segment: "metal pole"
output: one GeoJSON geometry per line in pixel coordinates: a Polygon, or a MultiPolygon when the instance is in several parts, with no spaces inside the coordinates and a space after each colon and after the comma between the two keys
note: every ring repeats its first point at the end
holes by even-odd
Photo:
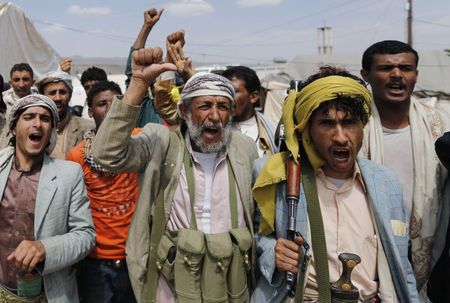
{"type": "Polygon", "coordinates": [[[408,45],[413,46],[413,42],[412,23],[413,19],[412,14],[412,0],[407,0],[407,9],[408,13],[407,22],[407,41],[408,45]]]}

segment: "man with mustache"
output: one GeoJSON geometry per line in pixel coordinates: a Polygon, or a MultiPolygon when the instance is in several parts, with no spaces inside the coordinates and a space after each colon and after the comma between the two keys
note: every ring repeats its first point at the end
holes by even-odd
{"type": "Polygon", "coordinates": [[[278,151],[275,141],[275,132],[276,126],[272,125],[270,121],[256,108],[260,105],[262,101],[260,80],[254,70],[245,66],[232,66],[221,74],[232,82],[236,92],[236,108],[233,114],[233,126],[240,131],[253,139],[258,149],[258,153],[260,157],[270,155],[278,151]]]}
{"type": "Polygon", "coordinates": [[[61,159],[66,159],[66,155],[68,151],[82,141],[84,133],[95,128],[94,122],[84,119],[72,114],[69,107],[69,103],[72,95],[73,89],[71,77],[68,73],[60,71],[48,72],[39,82],[38,85],[39,93],[47,96],[55,102],[58,113],[57,137],[56,146],[49,156],[61,159]]]}
{"type": "Polygon", "coordinates": [[[255,169],[259,172],[252,190],[258,207],[259,232],[256,236],[258,264],[261,275],[256,288],[253,293],[251,302],[318,302],[322,303],[339,302],[403,302],[417,302],[416,286],[411,266],[408,260],[408,243],[407,222],[403,208],[401,187],[398,181],[387,169],[376,163],[357,156],[362,144],[363,128],[371,114],[370,104],[371,97],[362,80],[342,70],[328,67],[313,75],[301,84],[298,92],[291,90],[283,106],[281,121],[285,130],[285,151],[274,155],[267,160],[263,158],[255,162],[255,169]],[[341,253],[351,253],[360,256],[360,264],[352,268],[352,281],[357,291],[347,281],[343,291],[332,291],[329,284],[338,281],[345,264],[340,262],[341,253]],[[297,233],[293,240],[286,239],[290,209],[295,211],[297,217],[290,227],[290,231],[297,233]],[[296,167],[295,161],[299,162],[300,177],[295,178],[286,167],[296,167]],[[297,207],[288,207],[287,197],[294,197],[298,199],[297,207]],[[288,285],[287,271],[297,274],[296,281],[288,285]],[[287,295],[295,287],[295,300],[287,295]],[[353,298],[338,296],[354,294],[353,298]],[[298,188],[298,192],[292,191],[292,187],[298,188]]]}
{"type": "Polygon", "coordinates": [[[253,160],[258,157],[255,145],[251,139],[231,129],[231,113],[235,104],[233,87],[230,81],[221,76],[209,73],[197,74],[189,79],[182,91],[178,107],[182,122],[179,129],[172,131],[161,125],[148,123],[138,136],[129,137],[136,124],[142,99],[152,81],[163,72],[177,70],[173,63],[162,63],[162,52],[160,48],[135,50],[132,56],[132,78],[124,96],[113,102],[93,142],[93,155],[99,165],[112,172],[139,172],[139,199],[130,228],[126,247],[129,272],[137,302],[201,302],[206,299],[217,302],[228,302],[229,293],[237,303],[248,299],[248,289],[251,279],[253,231],[252,227],[253,205],[251,191],[251,169],[253,160]]]}
{"type": "Polygon", "coordinates": [[[403,187],[403,203],[410,226],[409,230],[411,238],[410,248],[411,260],[417,282],[418,289],[423,299],[426,295],[426,286],[433,267],[439,257],[444,245],[443,239],[435,242],[436,236],[446,232],[447,224],[439,224],[440,215],[448,222],[448,214],[442,214],[441,187],[445,178],[445,173],[434,152],[434,141],[444,132],[444,126],[440,116],[435,110],[421,104],[411,96],[418,76],[417,68],[419,57],[416,51],[408,45],[399,41],[387,40],[373,44],[363,53],[361,75],[371,86],[373,99],[372,106],[373,114],[366,127],[362,152],[364,156],[381,164],[392,170],[399,179],[403,187]]]}
{"type": "Polygon", "coordinates": [[[9,83],[11,88],[4,92],[3,93],[3,98],[7,106],[7,117],[10,111],[20,98],[22,98],[32,93],[31,88],[35,83],[33,70],[28,63],[17,63],[11,68],[10,73],[10,78],[9,83]]]}

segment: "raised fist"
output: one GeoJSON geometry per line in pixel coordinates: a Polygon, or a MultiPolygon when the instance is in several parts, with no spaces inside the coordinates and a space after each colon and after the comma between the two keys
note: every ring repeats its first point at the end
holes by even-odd
{"type": "Polygon", "coordinates": [[[187,81],[191,76],[195,74],[195,70],[192,64],[192,60],[188,57],[185,56],[183,48],[185,41],[184,37],[185,33],[183,30],[180,30],[171,34],[167,37],[166,42],[167,53],[166,62],[175,64],[177,68],[178,73],[183,77],[184,81],[187,81]]]}
{"type": "Polygon", "coordinates": [[[157,9],[153,8],[150,9],[144,12],[144,23],[150,26],[154,26],[159,20],[164,10],[165,9],[161,9],[159,12],[157,9]]]}
{"type": "Polygon", "coordinates": [[[162,63],[162,58],[163,54],[161,48],[158,47],[154,48],[148,48],[137,50],[132,54],[132,81],[136,81],[146,85],[148,87],[162,72],[167,71],[175,71],[177,67],[173,64],[169,63],[162,63]]]}

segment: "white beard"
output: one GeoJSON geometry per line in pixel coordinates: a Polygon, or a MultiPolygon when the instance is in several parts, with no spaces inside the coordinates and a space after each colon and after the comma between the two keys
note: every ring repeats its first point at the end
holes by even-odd
{"type": "Polygon", "coordinates": [[[212,122],[206,122],[202,125],[195,124],[192,120],[192,116],[191,112],[189,112],[186,119],[187,129],[190,138],[199,149],[203,153],[217,153],[225,150],[229,143],[231,139],[232,128],[231,125],[231,116],[226,126],[224,127],[221,122],[214,123],[212,122]],[[210,127],[212,126],[216,127],[222,134],[222,138],[216,143],[208,144],[204,142],[201,135],[204,127],[210,127]]]}

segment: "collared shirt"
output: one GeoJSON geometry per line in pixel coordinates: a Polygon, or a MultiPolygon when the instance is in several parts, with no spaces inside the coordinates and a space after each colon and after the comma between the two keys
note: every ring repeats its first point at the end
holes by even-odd
{"type": "Polygon", "coordinates": [[[0,204],[0,282],[12,288],[16,288],[17,283],[16,276],[18,272],[14,263],[11,263],[6,260],[7,256],[12,253],[23,240],[34,240],[34,221],[36,197],[39,181],[41,166],[35,168],[29,172],[22,172],[18,170],[15,165],[12,165],[3,197],[0,204]]]}
{"type": "MultiPolygon", "coordinates": [[[[229,231],[232,228],[229,195],[228,164],[226,160],[227,153],[218,153],[211,180],[206,176],[201,157],[196,157],[191,146],[189,136],[186,135],[186,144],[193,163],[193,170],[195,182],[195,199],[194,208],[197,225],[197,229],[206,233],[220,233],[229,231]],[[207,199],[209,200],[209,205],[204,206],[207,199]],[[205,215],[205,211],[210,213],[205,215]],[[205,194],[209,195],[208,199],[205,194]],[[209,217],[210,214],[210,219],[204,219],[209,217]]],[[[191,207],[185,169],[183,168],[180,173],[180,178],[174,196],[167,228],[172,231],[189,228],[191,216],[191,207]]],[[[157,295],[157,302],[171,303],[175,303],[175,298],[166,281],[162,275],[160,275],[158,284],[157,295]]],[[[236,188],[238,207],[238,227],[245,227],[244,213],[241,199],[238,188],[236,188]]]]}
{"type": "MultiPolygon", "coordinates": [[[[195,183],[195,197],[194,210],[198,223],[203,216],[203,212],[205,208],[205,193],[209,192],[210,205],[209,209],[210,213],[210,220],[215,223],[210,226],[210,233],[217,233],[226,232],[231,229],[231,219],[229,195],[228,190],[229,186],[228,175],[228,170],[225,152],[218,155],[213,172],[210,188],[206,188],[209,184],[206,179],[205,171],[202,166],[201,159],[196,157],[192,150],[191,144],[188,136],[186,136],[186,142],[189,153],[193,162],[193,167],[195,183]]],[[[184,166],[180,174],[180,179],[174,195],[170,217],[167,226],[169,230],[175,231],[182,228],[189,228],[191,213],[191,207],[187,182],[184,166]]],[[[243,213],[242,201],[236,188],[238,203],[238,226],[242,227],[246,226],[243,213]]],[[[203,224],[198,224],[198,231],[208,232],[208,227],[205,231],[203,224]]]]}
{"type": "MultiPolygon", "coordinates": [[[[361,257],[361,263],[354,268],[351,278],[355,286],[359,289],[362,299],[366,299],[377,293],[378,289],[377,261],[378,243],[367,195],[358,165],[355,163],[355,171],[352,177],[344,180],[343,184],[338,188],[325,175],[320,168],[316,173],[316,182],[324,227],[326,242],[330,281],[332,283],[338,280],[342,272],[342,264],[338,257],[340,253],[346,252],[356,254],[361,257]]],[[[318,299],[318,288],[313,252],[305,293],[305,299],[318,299]]]]}
{"type": "Polygon", "coordinates": [[[255,143],[258,149],[258,154],[261,158],[264,154],[264,150],[259,143],[260,140],[258,123],[257,122],[255,114],[254,116],[253,116],[249,119],[241,122],[237,122],[233,123],[233,127],[238,130],[243,134],[251,138],[255,143]]]}
{"type": "MultiPolygon", "coordinates": [[[[275,144],[271,142],[268,132],[272,132],[272,127],[276,126],[270,125],[271,127],[266,126],[263,122],[258,114],[256,114],[249,119],[245,121],[239,122],[234,122],[232,127],[238,130],[245,135],[251,138],[255,142],[258,152],[259,157],[267,156],[272,155],[271,145],[275,144]]],[[[266,121],[266,125],[270,122],[266,121]]]]}

